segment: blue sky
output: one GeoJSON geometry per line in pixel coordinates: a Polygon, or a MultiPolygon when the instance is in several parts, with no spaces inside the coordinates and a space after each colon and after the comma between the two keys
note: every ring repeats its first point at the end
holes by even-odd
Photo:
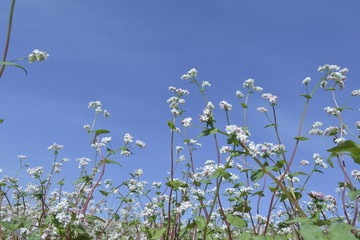
{"type": "MultiPolygon", "coordinates": [[[[3,174],[14,175],[18,167],[17,154],[28,155],[27,161],[31,166],[50,165],[53,156],[46,148],[54,142],[65,145],[59,157],[68,157],[73,161],[79,157],[93,157],[83,125],[92,123],[93,112],[86,107],[89,101],[100,100],[111,113],[110,119],[99,121],[99,127],[111,130],[114,141],[120,143],[124,134],[128,132],[147,143],[146,149],[137,152],[129,159],[119,159],[124,168],[112,168],[107,178],[127,178],[132,169],[143,168],[147,181],[163,180],[169,168],[169,130],[165,122],[172,119],[166,101],[171,95],[167,86],[174,86],[189,89],[191,93],[186,106],[189,114],[197,124],[196,118],[203,108],[202,100],[195,87],[180,79],[181,74],[194,67],[199,71],[199,81],[210,81],[212,86],[207,93],[209,99],[217,105],[222,100],[227,100],[235,107],[230,116],[241,125],[242,113],[235,95],[235,90],[242,90],[242,81],[253,77],[257,85],[279,97],[278,115],[283,140],[291,150],[304,100],[297,96],[305,93],[301,81],[309,75],[316,82],[322,76],[317,71],[318,66],[325,64],[336,64],[350,69],[346,86],[342,92],[345,97],[354,89],[359,89],[360,34],[358,30],[360,2],[356,0],[342,1],[325,0],[309,1],[280,1],[198,0],[194,1],[144,0],[121,1],[117,0],[96,1],[92,0],[34,0],[17,2],[8,60],[24,57],[34,49],[45,50],[51,55],[45,63],[22,64],[30,71],[27,77],[20,69],[8,67],[0,82],[0,117],[6,120],[0,127],[0,157],[3,174]]],[[[270,129],[262,129],[268,122],[255,108],[268,105],[258,94],[253,96],[249,111],[249,122],[253,123],[252,133],[254,140],[274,142],[275,138],[270,129]]],[[[331,106],[329,94],[320,93],[310,108],[305,123],[305,129],[309,129],[314,120],[323,120],[325,126],[336,124],[323,111],[324,106],[331,106]]],[[[320,140],[300,148],[300,154],[297,160],[308,159],[324,145],[320,140]]],[[[8,7],[4,2],[0,9],[0,47],[4,44],[8,7]]],[[[349,104],[356,111],[349,111],[349,126],[359,119],[359,99],[354,98],[349,104]]],[[[195,166],[199,167],[208,159],[215,159],[215,151],[199,151],[195,166]]],[[[77,165],[72,161],[64,174],[70,177],[77,177],[77,165]]],[[[312,183],[315,190],[319,182],[329,181],[322,177],[312,183]]],[[[333,182],[328,189],[335,189],[338,178],[333,182]]],[[[341,173],[337,170],[329,170],[332,175],[341,173]]],[[[224,126],[225,122],[218,121],[219,127],[224,126]]],[[[218,116],[224,118],[219,111],[218,116]]]]}

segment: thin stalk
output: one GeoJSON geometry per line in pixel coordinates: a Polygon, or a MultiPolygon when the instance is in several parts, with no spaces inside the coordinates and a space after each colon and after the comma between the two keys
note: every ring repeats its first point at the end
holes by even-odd
{"type": "MultiPolygon", "coordinates": [[[[12,25],[14,9],[16,0],[12,0],[9,17],[7,33],[6,41],[3,54],[2,62],[6,62],[7,55],[9,47],[11,34],[12,25]]],[[[3,63],[0,70],[0,78],[1,78],[5,69],[5,65],[3,63]]]]}

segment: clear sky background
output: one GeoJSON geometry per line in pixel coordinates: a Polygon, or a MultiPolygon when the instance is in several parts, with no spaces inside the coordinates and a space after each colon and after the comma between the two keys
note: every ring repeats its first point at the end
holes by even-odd
{"type": "MultiPolygon", "coordinates": [[[[24,154],[31,166],[50,166],[53,155],[47,149],[54,141],[65,146],[59,156],[71,158],[63,175],[74,179],[78,173],[76,158],[83,157],[94,158],[83,124],[91,124],[94,110],[86,108],[89,101],[100,100],[112,116],[108,119],[99,121],[99,128],[109,129],[115,145],[120,145],[124,134],[129,133],[146,143],[148,147],[129,158],[119,158],[123,168],[112,167],[105,178],[126,179],[133,169],[143,168],[148,181],[163,181],[170,166],[170,133],[166,123],[172,118],[166,101],[171,95],[167,86],[174,86],[189,89],[191,93],[185,107],[196,124],[203,107],[202,99],[195,88],[179,77],[194,66],[199,72],[198,79],[213,84],[207,93],[209,98],[217,107],[220,100],[226,100],[233,104],[234,108],[230,115],[232,122],[241,125],[243,112],[235,95],[235,90],[242,90],[242,82],[250,77],[266,91],[279,96],[278,114],[281,134],[288,150],[292,150],[304,99],[297,96],[306,93],[301,81],[309,75],[315,83],[323,76],[317,72],[318,66],[325,64],[336,64],[350,69],[343,95],[348,97],[352,90],[360,88],[359,80],[360,38],[360,2],[356,0],[337,1],[333,0],[311,0],[305,1],[274,0],[270,1],[214,0],[126,0],[23,0],[16,3],[11,43],[7,60],[25,57],[34,49],[46,50],[51,56],[46,62],[29,64],[25,61],[21,62],[30,72],[27,77],[21,69],[7,67],[0,83],[0,115],[5,121],[0,127],[0,166],[3,170],[2,175],[14,175],[18,168],[17,154],[24,154]]],[[[256,142],[276,142],[272,129],[262,129],[268,123],[263,114],[256,111],[257,106],[269,106],[257,93],[251,97],[249,113],[250,130],[256,142]]],[[[336,124],[322,109],[331,105],[329,94],[319,93],[310,108],[305,123],[304,130],[309,129],[314,121],[321,119],[325,127],[336,124]]],[[[329,195],[337,187],[336,182],[343,180],[338,168],[311,181],[312,190],[320,190],[325,186],[329,195]]],[[[300,146],[297,162],[303,159],[311,160],[312,153],[320,151],[324,144],[320,138],[309,136],[317,141],[300,146]]],[[[4,45],[10,0],[2,1],[0,9],[0,47],[4,45]]],[[[197,153],[195,166],[200,167],[208,159],[216,159],[215,149],[210,145],[197,153]]],[[[347,105],[356,109],[347,113],[350,126],[359,120],[360,99],[355,98],[347,105]]],[[[220,128],[225,126],[224,115],[218,110],[217,114],[220,128]]],[[[349,159],[349,170],[356,168],[349,159]]]]}

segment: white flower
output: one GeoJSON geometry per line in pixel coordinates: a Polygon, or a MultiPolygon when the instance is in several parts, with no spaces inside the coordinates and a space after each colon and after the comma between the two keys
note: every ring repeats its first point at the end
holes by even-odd
{"type": "Polygon", "coordinates": [[[300,160],[300,165],[303,166],[310,164],[308,163],[310,162],[306,160],[302,160],[301,162],[300,160]]]}
{"type": "Polygon", "coordinates": [[[228,111],[232,109],[232,105],[228,103],[228,102],[223,100],[223,102],[222,100],[219,104],[220,108],[226,110],[224,111],[228,111]]]}
{"type": "Polygon", "coordinates": [[[246,88],[253,88],[254,86],[254,79],[248,78],[250,79],[245,80],[244,84],[243,82],[243,87],[246,88]]]}
{"type": "Polygon", "coordinates": [[[207,105],[206,109],[207,108],[212,110],[213,108],[214,110],[214,106],[212,102],[208,102],[207,105]]]}
{"type": "Polygon", "coordinates": [[[258,91],[258,92],[263,91],[263,88],[259,86],[255,86],[257,87],[253,87],[253,90],[258,91]]]}
{"type": "Polygon", "coordinates": [[[143,169],[136,169],[138,170],[134,170],[134,172],[135,176],[139,176],[143,175],[143,169]]]}
{"type": "Polygon", "coordinates": [[[309,130],[308,134],[309,133],[311,135],[322,135],[323,133],[324,132],[320,129],[317,128],[309,130]]]}
{"type": "Polygon", "coordinates": [[[243,95],[241,91],[236,91],[236,96],[239,98],[243,98],[244,94],[243,95]]]}
{"type": "Polygon", "coordinates": [[[24,155],[19,155],[16,157],[20,160],[22,160],[26,158],[26,156],[24,155]]]}
{"type": "Polygon", "coordinates": [[[112,139],[111,137],[103,137],[101,140],[101,142],[107,144],[105,143],[109,143],[112,139]]]}
{"type": "Polygon", "coordinates": [[[136,146],[138,146],[139,148],[143,148],[147,145],[145,143],[139,140],[136,140],[135,142],[136,146]]]}
{"type": "Polygon", "coordinates": [[[208,81],[204,81],[203,80],[202,85],[203,88],[207,86],[210,87],[211,85],[208,81]]]}
{"type": "Polygon", "coordinates": [[[342,137],[338,138],[337,138],[333,141],[338,144],[339,144],[345,141],[346,141],[346,139],[342,137]]]}
{"type": "Polygon", "coordinates": [[[95,108],[103,106],[101,105],[103,104],[99,101],[91,101],[90,103],[89,101],[88,108],[95,108]]]}
{"type": "Polygon", "coordinates": [[[89,158],[83,157],[81,158],[77,158],[75,161],[79,162],[78,168],[81,168],[88,165],[88,164],[91,160],[89,158]]]}
{"type": "Polygon", "coordinates": [[[353,96],[360,96],[360,89],[356,90],[353,90],[351,94],[353,96]]]}
{"type": "Polygon", "coordinates": [[[48,147],[48,150],[52,150],[57,151],[61,149],[63,149],[64,146],[62,145],[60,145],[54,142],[55,143],[48,147]]]}
{"type": "Polygon", "coordinates": [[[268,110],[264,107],[259,107],[258,106],[257,111],[264,113],[268,112],[268,110]]]}
{"type": "Polygon", "coordinates": [[[107,110],[104,110],[103,113],[105,118],[109,118],[110,114],[107,110]]]}
{"type": "Polygon", "coordinates": [[[358,121],[356,122],[355,123],[356,128],[360,131],[360,121],[358,121]]]}
{"type": "Polygon", "coordinates": [[[176,146],[176,152],[178,155],[180,151],[184,149],[182,146],[176,146]]]}
{"type": "Polygon", "coordinates": [[[360,181],[360,171],[358,170],[353,170],[351,173],[352,177],[355,178],[355,179],[360,181]]]}
{"type": "Polygon", "coordinates": [[[86,124],[88,125],[84,125],[83,128],[87,130],[90,130],[91,126],[90,128],[90,125],[86,124]]]}
{"type": "Polygon", "coordinates": [[[181,123],[184,127],[189,127],[191,124],[192,118],[190,117],[183,119],[181,123]]]}
{"type": "Polygon", "coordinates": [[[49,58],[49,54],[47,54],[47,53],[43,51],[38,51],[40,50],[36,49],[34,50],[33,51],[33,52],[29,54],[28,59],[29,59],[29,63],[32,63],[36,61],[36,60],[39,61],[43,61],[47,60],[48,56],[49,58]]]}
{"type": "Polygon", "coordinates": [[[315,121],[312,126],[312,128],[317,128],[322,126],[323,124],[323,123],[319,121],[315,121]]]}
{"type": "Polygon", "coordinates": [[[43,167],[34,167],[36,168],[31,168],[27,169],[27,172],[31,175],[35,175],[33,176],[38,175],[42,175],[43,173],[43,167]]]}
{"type": "Polygon", "coordinates": [[[278,97],[269,93],[263,93],[261,97],[267,100],[271,103],[275,103],[278,99],[278,97]]]}
{"type": "Polygon", "coordinates": [[[123,141],[127,144],[133,142],[133,137],[128,133],[127,132],[124,136],[124,137],[123,141]]]}
{"type": "Polygon", "coordinates": [[[335,108],[332,108],[328,106],[329,107],[324,108],[325,111],[329,114],[335,116],[339,116],[337,115],[341,112],[337,109],[335,108]]]}
{"type": "Polygon", "coordinates": [[[197,76],[198,71],[194,68],[190,69],[187,73],[189,75],[194,78],[195,77],[197,76]]]}
{"type": "Polygon", "coordinates": [[[311,80],[311,78],[310,77],[306,77],[302,82],[302,84],[303,84],[307,85],[311,80]]]}

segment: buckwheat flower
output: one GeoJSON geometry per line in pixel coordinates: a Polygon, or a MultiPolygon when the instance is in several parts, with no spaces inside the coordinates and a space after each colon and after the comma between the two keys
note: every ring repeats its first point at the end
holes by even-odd
{"type": "Polygon", "coordinates": [[[302,166],[309,165],[309,161],[307,160],[301,160],[300,162],[300,166],[302,166]]]}
{"type": "Polygon", "coordinates": [[[268,112],[268,110],[264,107],[259,107],[258,106],[257,111],[264,113],[268,112]]]}
{"type": "Polygon", "coordinates": [[[171,112],[173,116],[177,116],[181,113],[175,108],[174,108],[170,110],[172,111],[171,112]]]}
{"type": "Polygon", "coordinates": [[[130,156],[131,152],[129,151],[128,151],[125,150],[121,151],[120,155],[130,156]]]}
{"type": "Polygon", "coordinates": [[[103,137],[101,140],[101,142],[106,144],[107,143],[111,142],[112,138],[110,137],[103,137]]]}
{"type": "Polygon", "coordinates": [[[192,119],[193,118],[189,117],[184,119],[181,121],[181,124],[185,127],[189,127],[191,124],[192,119]]]}
{"type": "Polygon", "coordinates": [[[320,84],[321,89],[322,88],[325,88],[327,86],[328,82],[326,80],[322,80],[320,84]]]}
{"type": "Polygon", "coordinates": [[[185,155],[180,155],[178,161],[179,162],[181,162],[185,160],[186,159],[185,155]]]}
{"type": "Polygon", "coordinates": [[[360,131],[360,121],[358,121],[356,122],[355,123],[356,128],[360,131]]]}
{"type": "Polygon", "coordinates": [[[328,168],[327,164],[325,162],[324,164],[323,157],[318,154],[319,153],[314,153],[313,156],[314,162],[315,160],[315,165],[318,165],[324,168],[324,169],[328,168]]]}
{"type": "Polygon", "coordinates": [[[89,130],[90,130],[91,127],[89,127],[91,126],[87,124],[83,126],[84,129],[89,130]]]}
{"type": "Polygon", "coordinates": [[[184,148],[182,146],[176,146],[176,153],[179,154],[181,150],[182,151],[184,148]]]}
{"type": "Polygon", "coordinates": [[[308,84],[311,80],[311,78],[310,77],[306,77],[302,82],[302,84],[307,85],[308,85],[308,84]]]}
{"type": "Polygon", "coordinates": [[[219,104],[220,108],[226,110],[224,111],[228,111],[232,109],[232,105],[228,103],[228,102],[223,100],[223,102],[222,100],[219,104]]]}
{"type": "Polygon", "coordinates": [[[201,146],[202,146],[202,144],[197,142],[197,140],[193,139],[189,139],[188,143],[192,145],[201,146]]]}
{"type": "Polygon", "coordinates": [[[252,89],[254,90],[258,92],[264,91],[263,90],[263,88],[259,86],[256,86],[252,89]]]}
{"type": "Polygon", "coordinates": [[[107,110],[104,110],[103,113],[105,118],[109,118],[110,114],[107,110]]]}
{"type": "Polygon", "coordinates": [[[312,126],[312,128],[317,128],[322,126],[323,124],[323,123],[319,121],[315,121],[312,126]]]}
{"type": "Polygon", "coordinates": [[[0,168],[0,173],[4,172],[2,171],[4,170],[0,168]]]}
{"type": "Polygon", "coordinates": [[[210,87],[211,85],[208,81],[204,81],[203,80],[202,85],[203,88],[207,86],[210,87]]]}
{"type": "Polygon", "coordinates": [[[358,170],[354,170],[356,169],[352,170],[351,174],[353,178],[359,181],[360,181],[360,171],[358,170]]]}
{"type": "Polygon", "coordinates": [[[187,73],[189,75],[193,78],[195,78],[197,75],[198,71],[194,68],[190,69],[187,73]]]}
{"type": "Polygon", "coordinates": [[[29,59],[29,63],[32,63],[36,61],[36,60],[39,61],[43,61],[47,60],[48,56],[49,58],[49,54],[47,54],[47,53],[43,51],[38,51],[40,50],[36,49],[34,50],[33,51],[33,52],[29,54],[28,59],[29,59]]]}
{"type": "Polygon", "coordinates": [[[207,105],[207,107],[206,108],[211,110],[214,109],[214,106],[212,102],[208,102],[207,105]]]}
{"type": "Polygon", "coordinates": [[[224,154],[231,151],[231,147],[229,146],[223,146],[222,148],[221,146],[220,153],[224,154]]]}
{"type": "Polygon", "coordinates": [[[89,158],[83,157],[82,158],[78,158],[74,161],[79,162],[78,168],[81,168],[87,166],[91,160],[89,158]]]}
{"type": "Polygon", "coordinates": [[[177,101],[181,104],[184,104],[185,102],[185,100],[184,99],[180,99],[177,101]]]}
{"type": "Polygon", "coordinates": [[[236,90],[236,96],[239,98],[243,98],[244,94],[242,94],[242,92],[238,90],[237,92],[236,90]]]}
{"type": "Polygon", "coordinates": [[[97,142],[92,144],[91,143],[91,147],[95,148],[98,152],[101,148],[101,147],[105,147],[105,144],[103,143],[97,142]]]}
{"type": "Polygon", "coordinates": [[[128,133],[127,132],[124,136],[124,139],[123,140],[126,144],[134,142],[133,141],[133,137],[128,133]]]}
{"type": "Polygon", "coordinates": [[[309,197],[314,200],[319,201],[324,201],[325,196],[322,194],[324,193],[312,191],[309,193],[308,192],[309,197]]]}
{"type": "Polygon", "coordinates": [[[275,103],[278,99],[278,97],[269,93],[263,93],[261,97],[267,100],[271,103],[275,103]]]}
{"type": "Polygon", "coordinates": [[[162,182],[153,182],[152,184],[152,188],[157,188],[158,189],[162,186],[162,182]]]}
{"type": "Polygon", "coordinates": [[[309,130],[308,134],[309,133],[311,135],[322,135],[323,133],[324,132],[320,129],[317,128],[309,130]]]}
{"type": "Polygon", "coordinates": [[[356,90],[353,90],[351,94],[353,96],[360,96],[360,89],[356,90]]]}
{"type": "Polygon", "coordinates": [[[63,149],[64,146],[62,145],[60,145],[54,142],[55,143],[48,147],[48,150],[52,150],[57,151],[61,149],[63,149]]]}
{"type": "Polygon", "coordinates": [[[62,160],[60,161],[65,162],[69,162],[71,160],[68,158],[62,158],[62,160]]]}
{"type": "Polygon", "coordinates": [[[342,142],[346,141],[346,139],[342,137],[340,137],[335,139],[334,138],[334,142],[338,144],[342,143],[342,142]]]}
{"type": "Polygon", "coordinates": [[[332,108],[328,106],[329,107],[324,108],[325,111],[329,114],[335,116],[339,116],[337,115],[341,112],[337,109],[335,108],[332,108]]]}
{"type": "Polygon", "coordinates": [[[43,174],[43,167],[33,167],[35,168],[31,168],[27,169],[27,173],[31,175],[33,175],[33,177],[38,177],[43,174]]]}
{"type": "Polygon", "coordinates": [[[22,160],[26,158],[26,156],[24,155],[19,155],[16,157],[20,160],[22,160]]]}
{"type": "Polygon", "coordinates": [[[88,108],[95,108],[103,106],[101,105],[103,104],[99,101],[91,101],[90,103],[89,101],[88,108]]]}
{"type": "Polygon", "coordinates": [[[136,147],[137,145],[140,149],[145,147],[146,145],[143,141],[137,140],[135,141],[136,147]]]}
{"type": "Polygon", "coordinates": [[[254,79],[248,78],[250,79],[245,80],[245,82],[243,84],[243,88],[253,88],[254,86],[254,79]]]}
{"type": "Polygon", "coordinates": [[[191,76],[188,74],[183,74],[181,77],[181,79],[185,80],[186,79],[191,79],[191,76]]]}
{"type": "Polygon", "coordinates": [[[95,112],[97,113],[101,113],[103,111],[101,107],[96,107],[95,112]]]}
{"type": "Polygon", "coordinates": [[[134,172],[135,176],[139,176],[143,175],[143,169],[136,169],[138,170],[134,170],[134,172]]]}

